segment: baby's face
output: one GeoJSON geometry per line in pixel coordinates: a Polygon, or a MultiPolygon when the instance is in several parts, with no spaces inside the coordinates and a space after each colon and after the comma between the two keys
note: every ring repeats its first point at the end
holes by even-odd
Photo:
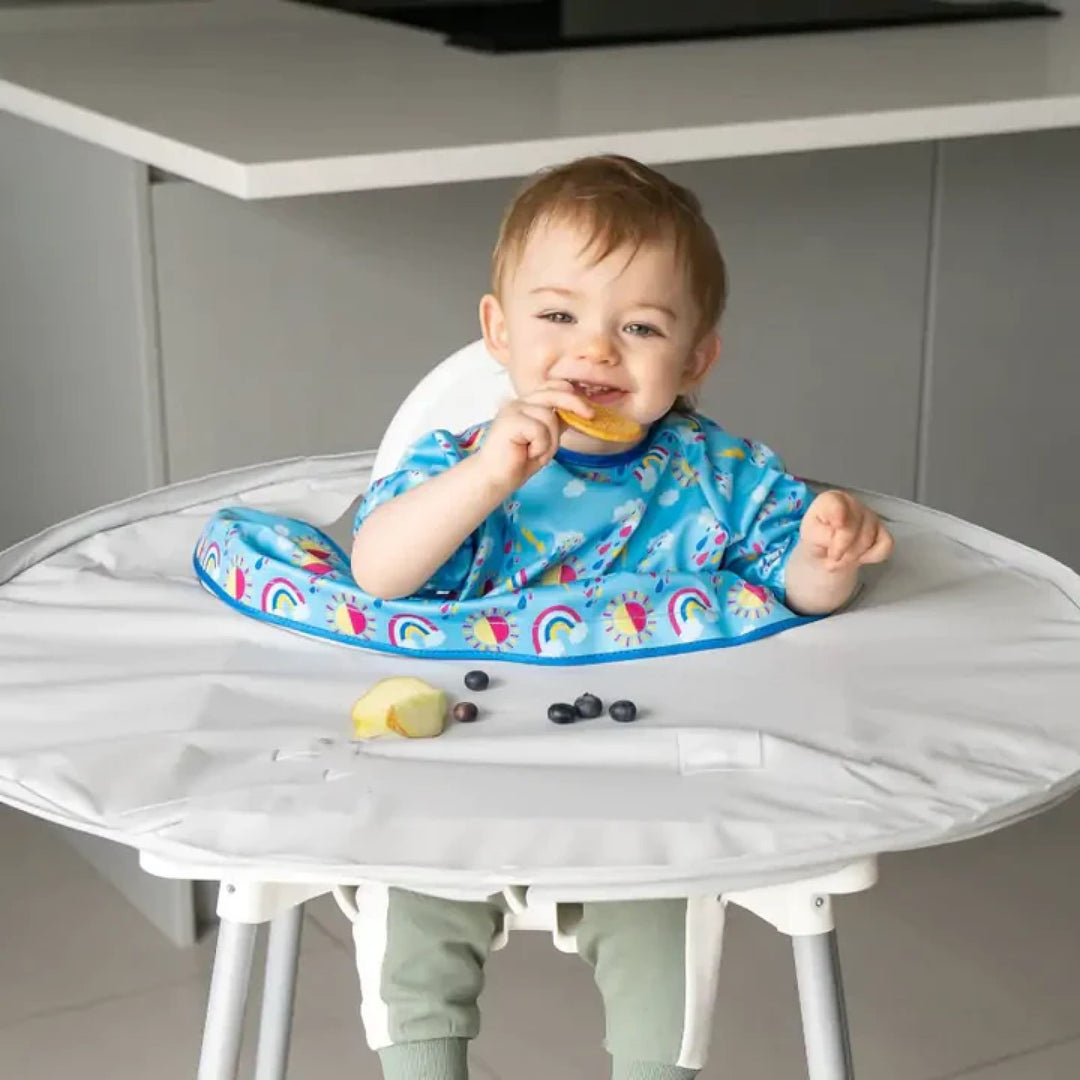
{"type": "MultiPolygon", "coordinates": [[[[646,427],[669,412],[677,396],[696,387],[714,361],[719,347],[715,334],[697,340],[699,317],[672,244],[659,244],[615,251],[598,263],[589,249],[589,235],[568,224],[553,223],[539,227],[531,237],[517,266],[511,268],[500,299],[485,297],[480,310],[489,348],[507,367],[518,395],[525,396],[549,379],[567,380],[594,402],[613,409],[646,427]]],[[[597,453],[617,452],[625,447],[600,441],[568,429],[561,443],[571,449],[597,453]]]]}

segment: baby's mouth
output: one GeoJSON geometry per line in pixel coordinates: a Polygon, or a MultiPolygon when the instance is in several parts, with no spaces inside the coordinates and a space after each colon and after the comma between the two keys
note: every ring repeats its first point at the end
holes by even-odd
{"type": "Polygon", "coordinates": [[[570,380],[575,391],[592,403],[600,405],[611,406],[626,396],[626,391],[609,385],[574,380],[570,380]]]}

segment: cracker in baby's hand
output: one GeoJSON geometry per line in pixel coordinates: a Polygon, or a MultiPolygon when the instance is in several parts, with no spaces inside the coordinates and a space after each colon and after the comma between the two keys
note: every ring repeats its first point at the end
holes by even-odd
{"type": "Polygon", "coordinates": [[[610,442],[632,442],[640,438],[643,432],[641,425],[613,410],[597,405],[593,405],[594,415],[590,420],[572,412],[556,409],[557,414],[567,426],[595,438],[610,442]]]}

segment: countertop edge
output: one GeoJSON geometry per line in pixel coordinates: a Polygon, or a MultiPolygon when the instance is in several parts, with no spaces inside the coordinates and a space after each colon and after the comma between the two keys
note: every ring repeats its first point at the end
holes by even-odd
{"type": "Polygon", "coordinates": [[[522,176],[555,162],[598,151],[624,153],[654,164],[714,160],[1024,132],[1080,126],[1080,95],[949,105],[639,131],[626,131],[378,153],[346,153],[331,157],[246,163],[178,141],[0,78],[0,109],[231,196],[251,200],[452,183],[522,176]]]}

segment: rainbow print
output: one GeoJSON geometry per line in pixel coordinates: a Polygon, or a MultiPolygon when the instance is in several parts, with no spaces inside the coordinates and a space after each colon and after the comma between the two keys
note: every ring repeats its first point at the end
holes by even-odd
{"type": "Polygon", "coordinates": [[[546,609],[535,619],[532,630],[532,640],[534,649],[537,655],[552,657],[560,657],[566,654],[568,644],[577,645],[584,641],[588,631],[588,626],[577,611],[567,605],[556,605],[546,609]]]}
{"type": "Polygon", "coordinates": [[[390,643],[394,647],[413,650],[432,648],[442,644],[445,640],[445,635],[431,620],[419,615],[403,613],[393,616],[388,623],[388,635],[390,643]]]}
{"type": "Polygon", "coordinates": [[[706,622],[715,622],[717,616],[711,600],[700,588],[687,587],[676,590],[672,595],[668,604],[668,618],[675,633],[681,640],[692,641],[699,639],[706,622]]]}
{"type": "Polygon", "coordinates": [[[199,560],[202,567],[207,574],[212,579],[216,579],[221,563],[221,550],[219,546],[216,542],[210,542],[201,553],[199,560]]]}
{"type": "Polygon", "coordinates": [[[327,621],[330,626],[343,636],[364,641],[369,640],[375,632],[376,622],[368,606],[360,601],[357,597],[347,594],[338,594],[331,597],[331,601],[327,606],[327,621]]]}
{"type": "Polygon", "coordinates": [[[287,619],[302,621],[308,617],[308,606],[300,589],[292,582],[286,578],[278,577],[269,581],[262,590],[261,601],[261,608],[263,612],[287,619]]]}
{"type": "Polygon", "coordinates": [[[645,492],[652,490],[667,466],[670,456],[669,451],[662,446],[653,446],[643,457],[639,465],[635,467],[633,474],[645,492]]]}

